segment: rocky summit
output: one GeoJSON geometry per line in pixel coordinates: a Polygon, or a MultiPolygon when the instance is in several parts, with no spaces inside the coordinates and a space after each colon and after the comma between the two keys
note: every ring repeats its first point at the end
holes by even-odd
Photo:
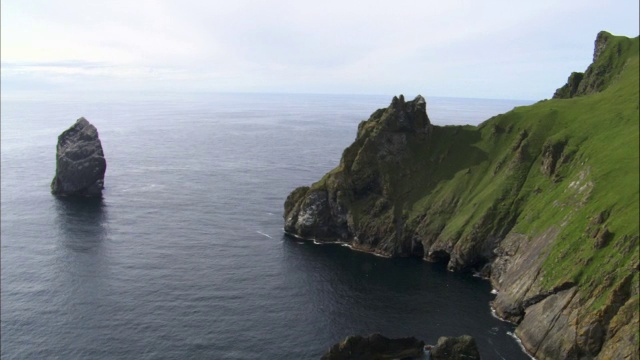
{"type": "Polygon", "coordinates": [[[101,197],[104,186],[104,177],[106,169],[106,162],[97,129],[82,117],[77,120],[75,124],[59,135],[56,154],[56,172],[51,185],[52,194],[62,196],[101,197]]]}
{"type": "Polygon", "coordinates": [[[498,295],[492,304],[496,314],[518,325],[515,332],[528,352],[539,359],[639,359],[639,309],[640,259],[639,146],[639,40],[602,32],[597,35],[592,63],[584,73],[575,73],[551,98],[495,116],[477,126],[435,126],[430,123],[425,99],[420,96],[408,102],[402,96],[394,97],[389,107],[377,110],[358,126],[356,141],[344,150],[339,166],[311,186],[299,187],[290,194],[284,204],[284,230],[290,235],[319,242],[342,242],[358,250],[389,256],[412,256],[446,264],[450,271],[477,271],[490,280],[498,295]]]}

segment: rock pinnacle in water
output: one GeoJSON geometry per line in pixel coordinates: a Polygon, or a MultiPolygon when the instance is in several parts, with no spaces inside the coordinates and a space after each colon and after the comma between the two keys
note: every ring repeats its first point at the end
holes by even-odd
{"type": "Polygon", "coordinates": [[[53,195],[68,196],[101,197],[104,186],[104,176],[106,169],[106,162],[97,129],[82,117],[77,120],[75,124],[59,135],[56,154],[56,172],[51,185],[51,190],[53,195]]]}

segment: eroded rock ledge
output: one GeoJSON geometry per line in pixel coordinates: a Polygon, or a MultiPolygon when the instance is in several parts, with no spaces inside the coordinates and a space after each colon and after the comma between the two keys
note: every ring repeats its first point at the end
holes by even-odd
{"type": "Polygon", "coordinates": [[[77,120],[75,124],[61,134],[58,138],[56,157],[56,172],[51,185],[52,194],[62,196],[101,197],[104,186],[104,176],[106,169],[106,162],[97,129],[83,117],[77,120]]]}

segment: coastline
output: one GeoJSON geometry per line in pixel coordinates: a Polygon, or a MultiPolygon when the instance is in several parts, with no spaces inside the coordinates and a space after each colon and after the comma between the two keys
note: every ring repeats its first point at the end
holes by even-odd
{"type": "MultiPolygon", "coordinates": [[[[316,239],[306,238],[293,234],[289,233],[283,229],[284,235],[307,243],[311,243],[315,245],[329,245],[346,247],[353,251],[364,253],[375,256],[388,259],[395,258],[392,256],[382,255],[378,253],[362,248],[355,247],[347,242],[341,241],[317,241],[316,239]]],[[[532,360],[537,360],[526,348],[519,337],[514,332],[507,332],[508,336],[514,339],[524,354],[528,356],[532,360]]],[[[495,318],[505,323],[517,326],[517,324],[502,317],[498,316],[494,308],[490,302],[489,304],[489,313],[495,318]]],[[[486,277],[481,276],[476,273],[469,275],[481,279],[491,284],[491,279],[486,277]]],[[[492,288],[491,293],[497,296],[497,289],[492,288]]],[[[428,263],[436,263],[423,258],[421,260],[428,263]]],[[[448,270],[446,270],[452,272],[454,271],[448,270]]]]}

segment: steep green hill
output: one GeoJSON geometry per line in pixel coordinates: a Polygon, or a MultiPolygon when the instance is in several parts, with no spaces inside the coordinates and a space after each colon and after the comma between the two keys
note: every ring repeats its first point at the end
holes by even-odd
{"type": "Polygon", "coordinates": [[[295,189],[285,203],[285,231],[299,237],[350,243],[354,248],[391,256],[420,256],[432,261],[447,261],[449,269],[459,271],[475,269],[488,276],[500,292],[494,304],[497,314],[520,324],[517,332],[527,349],[538,358],[621,358],[638,355],[639,187],[639,41],[602,32],[596,38],[594,61],[584,73],[572,73],[567,84],[556,91],[555,97],[493,117],[478,126],[432,126],[426,114],[426,103],[422,97],[407,102],[396,97],[388,108],[375,111],[370,119],[360,124],[355,142],[344,151],[340,165],[312,186],[295,189]]]}

